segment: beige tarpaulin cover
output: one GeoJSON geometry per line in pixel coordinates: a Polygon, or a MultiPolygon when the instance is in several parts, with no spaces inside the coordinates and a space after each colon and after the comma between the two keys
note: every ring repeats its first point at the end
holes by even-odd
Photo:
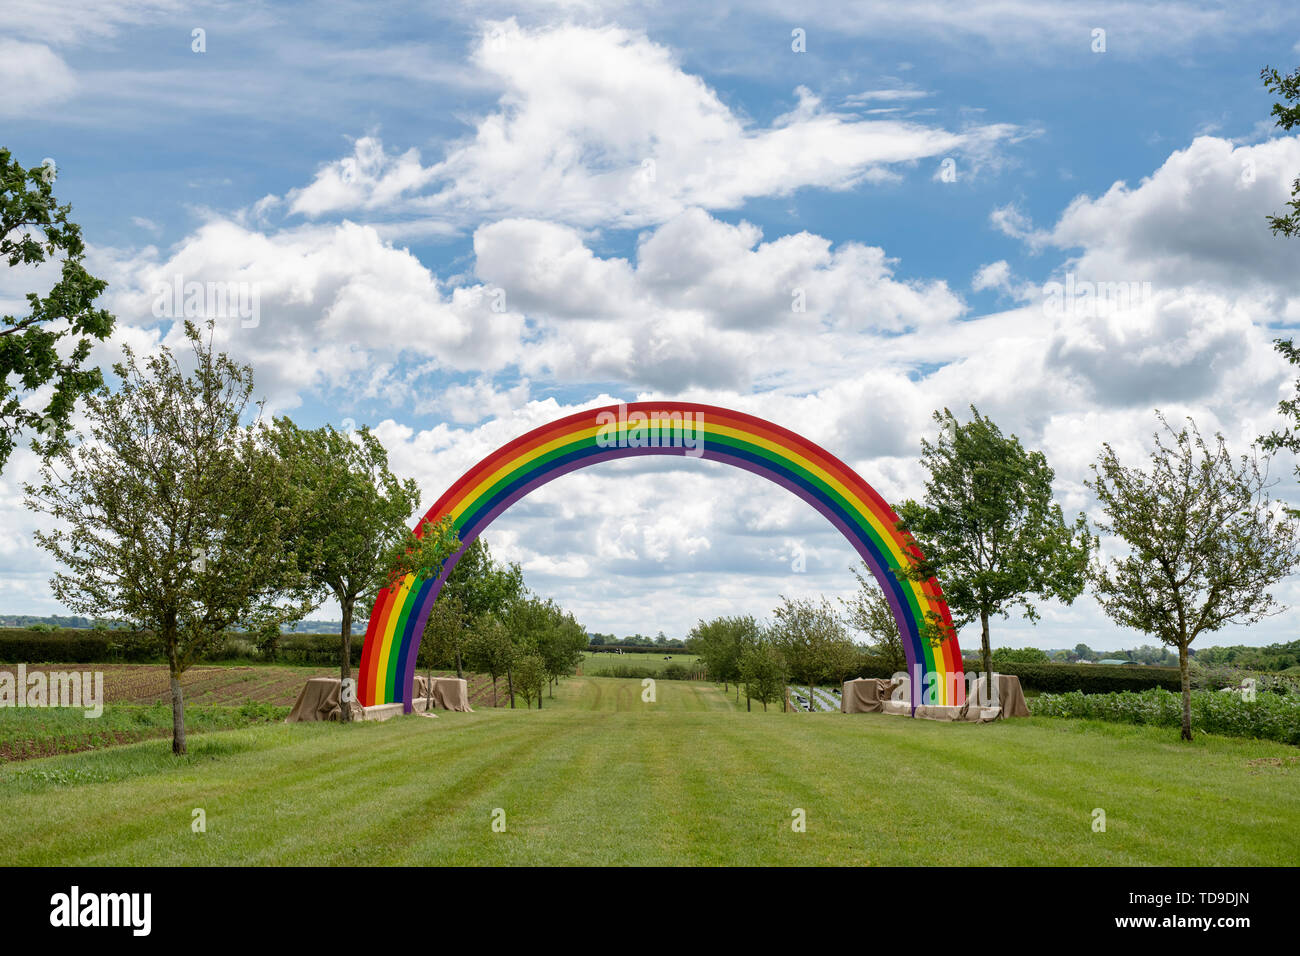
{"type": "Polygon", "coordinates": [[[468,699],[467,681],[461,678],[447,677],[433,677],[431,689],[425,676],[416,675],[414,679],[412,699],[432,697],[433,705],[451,711],[472,712],[468,699]]]}
{"type": "Polygon", "coordinates": [[[841,703],[841,712],[848,713],[882,712],[882,704],[889,699],[894,689],[901,681],[894,682],[889,680],[861,678],[845,682],[842,686],[841,703]]]}
{"type": "MultiPolygon", "coordinates": [[[[997,674],[998,686],[998,705],[1002,717],[1028,717],[1030,714],[1019,679],[1015,675],[997,674]]],[[[980,675],[972,696],[974,705],[979,707],[992,706],[987,700],[985,675],[980,675]]]]}
{"type": "MultiPolygon", "coordinates": [[[[311,678],[306,682],[285,722],[336,721],[341,717],[340,697],[341,693],[341,680],[337,678],[311,678]]],[[[363,711],[359,704],[355,701],[350,704],[353,719],[362,719],[363,711]]]]}

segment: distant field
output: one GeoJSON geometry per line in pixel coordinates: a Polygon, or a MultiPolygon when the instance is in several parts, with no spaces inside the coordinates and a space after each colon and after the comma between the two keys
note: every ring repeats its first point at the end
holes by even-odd
{"type": "MultiPolygon", "coordinates": [[[[643,700],[646,690],[639,681],[632,679],[576,678],[561,682],[554,699],[546,698],[543,703],[543,710],[548,706],[565,711],[645,712],[649,705],[643,700]]],[[[655,712],[706,711],[733,711],[738,708],[733,699],[722,695],[721,686],[702,682],[665,681],[654,684],[655,712]]],[[[739,709],[745,709],[742,701],[739,709]]]]}
{"type": "Polygon", "coordinates": [[[709,684],[659,681],[654,705],[641,702],[639,681],[582,678],[565,681],[543,709],[400,717],[383,724],[277,724],[193,737],[190,757],[174,761],[162,740],[91,752],[0,765],[0,864],[690,864],[1295,865],[1294,822],[1300,818],[1300,756],[1282,744],[1203,736],[1183,746],[1168,729],[1035,718],[980,725],[930,722],[878,715],[745,713],[709,684]],[[191,833],[192,809],[206,811],[207,833],[191,833]],[[1106,832],[1091,829],[1096,808],[1106,811],[1106,832]],[[796,809],[806,814],[806,833],[790,828],[796,809]],[[506,832],[492,832],[493,812],[505,812],[506,832]]]}
{"type": "Polygon", "coordinates": [[[629,653],[621,655],[609,653],[600,653],[584,652],[582,666],[583,676],[595,676],[604,673],[611,667],[621,666],[660,670],[671,664],[686,666],[694,666],[698,659],[698,655],[667,650],[661,653],[629,653]]]}

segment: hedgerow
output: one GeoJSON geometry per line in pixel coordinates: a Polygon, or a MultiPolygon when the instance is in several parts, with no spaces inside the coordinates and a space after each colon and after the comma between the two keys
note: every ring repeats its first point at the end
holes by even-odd
{"type": "MultiPolygon", "coordinates": [[[[1300,746],[1300,695],[1257,693],[1254,700],[1246,700],[1239,691],[1192,691],[1191,696],[1192,729],[1205,733],[1273,740],[1300,746]]],[[[1031,715],[1064,718],[1079,718],[1167,727],[1181,726],[1182,694],[1157,688],[1139,692],[1042,694],[1030,702],[1031,715]]]]}

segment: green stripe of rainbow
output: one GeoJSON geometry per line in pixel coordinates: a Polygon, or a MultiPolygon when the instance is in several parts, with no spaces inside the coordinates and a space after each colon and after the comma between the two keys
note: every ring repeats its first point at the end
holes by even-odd
{"type": "Polygon", "coordinates": [[[919,704],[924,687],[934,680],[939,702],[960,704],[964,698],[961,655],[948,610],[937,582],[900,581],[891,571],[905,566],[907,552],[919,555],[915,542],[896,528],[897,516],[871,487],[847,465],[796,433],[752,416],[718,407],[678,402],[657,402],[589,409],[537,428],[509,443],[471,468],[434,503],[416,528],[451,515],[463,549],[446,562],[439,578],[418,583],[411,576],[394,589],[381,591],[373,609],[363,647],[358,696],[364,706],[402,701],[409,712],[416,653],[431,606],[460,554],[503,510],[536,488],[559,476],[601,461],[647,454],[697,456],[733,465],[771,479],[813,505],[840,530],[871,569],[898,619],[911,675],[922,672],[922,682],[912,681],[913,704],[919,704]],[[937,614],[952,635],[937,648],[924,637],[928,611],[937,614]],[[635,430],[641,416],[653,433],[666,435],[658,444],[632,444],[649,433],[635,430]],[[696,449],[683,448],[682,435],[696,438],[696,449]]]}

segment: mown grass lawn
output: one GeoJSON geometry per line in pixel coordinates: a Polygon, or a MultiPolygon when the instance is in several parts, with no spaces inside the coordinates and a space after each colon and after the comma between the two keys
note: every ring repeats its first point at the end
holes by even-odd
{"type": "Polygon", "coordinates": [[[192,737],[190,757],[174,761],[164,740],[0,766],[0,863],[11,864],[1118,864],[1297,864],[1300,767],[1296,747],[1208,736],[1183,746],[1169,730],[1041,718],[977,725],[937,723],[876,715],[745,713],[711,685],[658,681],[656,704],[642,704],[640,682],[581,677],[565,682],[543,709],[402,717],[380,725],[284,724],[192,737]],[[206,810],[206,833],[191,832],[193,809],[206,810]],[[1106,833],[1093,832],[1093,808],[1106,810],[1106,833]],[[795,807],[806,812],[807,832],[790,828],[795,807]],[[493,810],[505,810],[505,833],[492,832],[493,810]]]}

